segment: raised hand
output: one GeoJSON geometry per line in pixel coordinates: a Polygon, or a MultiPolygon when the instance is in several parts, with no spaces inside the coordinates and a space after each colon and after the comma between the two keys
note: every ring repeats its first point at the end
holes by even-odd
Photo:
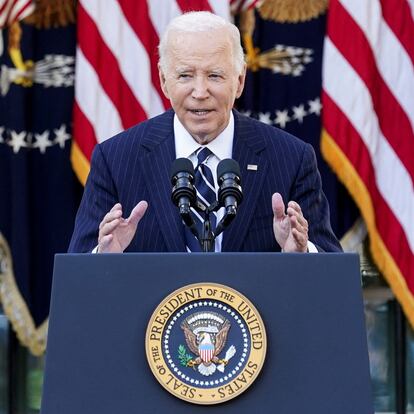
{"type": "Polygon", "coordinates": [[[289,201],[286,212],[285,211],[285,205],[281,196],[278,192],[272,195],[272,207],[274,215],[273,224],[274,235],[283,252],[307,252],[308,234],[308,225],[307,221],[304,217],[299,204],[293,201],[289,201]]]}
{"type": "Polygon", "coordinates": [[[136,232],[137,228],[139,222],[146,212],[148,205],[147,201],[140,201],[134,208],[128,218],[122,218],[122,207],[120,203],[115,204],[109,212],[105,216],[99,225],[98,248],[97,253],[120,253],[124,251],[131,242],[136,232]]]}

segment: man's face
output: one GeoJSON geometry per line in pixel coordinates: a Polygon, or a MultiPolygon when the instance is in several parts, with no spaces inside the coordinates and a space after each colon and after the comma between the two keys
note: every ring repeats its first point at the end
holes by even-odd
{"type": "Polygon", "coordinates": [[[161,85],[164,93],[170,101],[172,106],[180,121],[197,142],[204,145],[213,140],[223,131],[228,124],[231,110],[235,101],[242,93],[245,77],[245,68],[241,74],[236,72],[231,42],[227,30],[221,29],[209,32],[189,33],[174,33],[170,38],[169,47],[168,65],[164,73],[160,70],[161,85]]]}

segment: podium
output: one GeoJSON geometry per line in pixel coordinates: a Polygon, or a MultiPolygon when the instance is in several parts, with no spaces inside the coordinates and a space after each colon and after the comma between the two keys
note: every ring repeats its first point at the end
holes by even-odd
{"type": "Polygon", "coordinates": [[[350,254],[211,253],[207,254],[166,253],[56,255],[55,261],[41,414],[183,413],[210,412],[214,413],[343,414],[369,414],[373,412],[358,256],[350,254]],[[249,299],[259,311],[265,325],[267,338],[267,353],[262,370],[252,385],[239,396],[224,403],[206,406],[189,403],[173,396],[160,385],[152,373],[146,358],[145,345],[146,330],[152,314],[159,304],[172,292],[184,286],[201,282],[217,283],[234,289],[249,299]]]}

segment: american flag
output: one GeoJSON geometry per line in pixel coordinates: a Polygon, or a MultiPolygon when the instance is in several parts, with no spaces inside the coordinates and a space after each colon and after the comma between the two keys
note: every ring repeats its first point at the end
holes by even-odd
{"type": "Polygon", "coordinates": [[[324,49],[323,80],[323,122],[325,130],[322,139],[322,152],[356,200],[369,232],[371,250],[375,261],[389,283],[412,325],[414,326],[414,111],[414,0],[331,0],[329,4],[328,26],[324,49]]]}
{"type": "Polygon", "coordinates": [[[169,102],[162,93],[158,76],[157,64],[158,60],[157,47],[160,37],[171,19],[187,11],[196,10],[208,10],[230,20],[230,10],[239,11],[246,8],[254,7],[257,0],[89,0],[80,0],[78,6],[78,38],[74,114],[74,141],[72,149],[72,163],[79,178],[84,184],[89,170],[89,162],[93,148],[96,144],[141,121],[159,114],[169,107],[169,102]]]}
{"type": "Polygon", "coordinates": [[[34,11],[34,5],[32,0],[0,0],[0,29],[10,25],[15,21],[23,19],[29,15],[34,11]]]}

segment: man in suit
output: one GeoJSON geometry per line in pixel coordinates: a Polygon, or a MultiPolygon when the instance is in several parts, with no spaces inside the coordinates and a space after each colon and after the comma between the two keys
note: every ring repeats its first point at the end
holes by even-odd
{"type": "Polygon", "coordinates": [[[170,167],[175,158],[188,157],[196,166],[198,149],[207,147],[212,153],[206,162],[214,175],[216,166],[221,159],[233,158],[239,162],[244,196],[236,218],[215,243],[215,251],[274,251],[295,252],[318,251],[341,251],[339,244],[331,229],[328,204],[322,190],[314,152],[311,146],[280,130],[243,116],[232,109],[235,99],[241,95],[244,85],[246,70],[238,29],[223,19],[208,12],[196,12],[182,15],[171,22],[160,43],[159,73],[163,92],[170,99],[172,110],[138,125],[98,145],[93,154],[90,173],[76,221],[73,237],[69,248],[69,252],[186,251],[188,236],[178,212],[171,199],[170,167]]]}

